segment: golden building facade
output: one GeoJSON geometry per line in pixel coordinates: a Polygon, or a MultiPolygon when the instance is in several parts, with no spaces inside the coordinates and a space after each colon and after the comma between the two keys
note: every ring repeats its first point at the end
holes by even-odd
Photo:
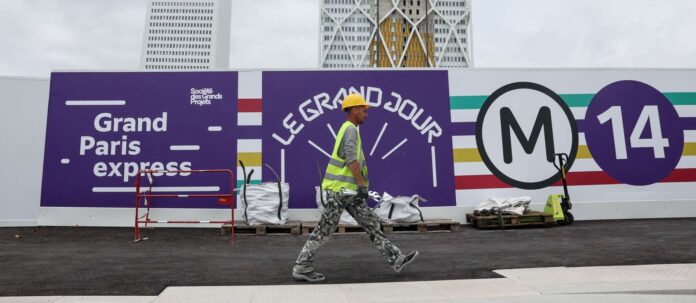
{"type": "Polygon", "coordinates": [[[321,12],[320,66],[327,68],[401,67],[471,67],[471,53],[469,24],[471,9],[469,0],[323,0],[321,12]]]}

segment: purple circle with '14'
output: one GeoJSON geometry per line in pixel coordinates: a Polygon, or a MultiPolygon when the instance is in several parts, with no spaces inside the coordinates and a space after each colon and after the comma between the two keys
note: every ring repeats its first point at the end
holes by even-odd
{"type": "Polygon", "coordinates": [[[681,158],[684,141],[683,133],[676,110],[667,98],[656,89],[642,82],[626,80],[612,83],[599,91],[592,100],[587,110],[583,125],[586,141],[592,157],[607,174],[621,182],[633,185],[649,185],[660,181],[672,172],[681,158]]]}

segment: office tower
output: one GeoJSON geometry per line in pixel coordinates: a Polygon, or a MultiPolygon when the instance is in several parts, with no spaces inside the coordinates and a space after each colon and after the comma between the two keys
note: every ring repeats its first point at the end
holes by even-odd
{"type": "Polygon", "coordinates": [[[149,0],[147,7],[147,12],[140,67],[149,70],[182,70],[223,69],[228,68],[229,56],[230,26],[231,5],[229,0],[171,0],[165,1],[149,0]]]}

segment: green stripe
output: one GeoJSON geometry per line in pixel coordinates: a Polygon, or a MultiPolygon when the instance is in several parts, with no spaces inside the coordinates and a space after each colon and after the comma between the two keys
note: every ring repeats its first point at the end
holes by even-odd
{"type": "Polygon", "coordinates": [[[480,109],[488,96],[450,96],[450,109],[480,109]]]}
{"type": "Polygon", "coordinates": [[[679,92],[677,93],[663,93],[670,101],[673,105],[696,105],[696,93],[688,92],[679,92]]]}
{"type": "Polygon", "coordinates": [[[594,96],[593,94],[562,94],[561,97],[569,107],[587,107],[594,96]]]}
{"type": "MultiPolygon", "coordinates": [[[[249,184],[260,184],[263,182],[260,180],[252,180],[254,179],[250,180],[249,184]]],[[[236,188],[241,188],[242,184],[243,184],[243,180],[237,180],[236,184],[236,188]]]]}
{"type": "MultiPolygon", "coordinates": [[[[450,110],[461,109],[480,109],[488,96],[450,96],[450,110]]],[[[673,105],[696,105],[696,93],[690,92],[682,92],[672,93],[666,92],[662,94],[665,95],[673,105]]],[[[569,107],[587,107],[594,96],[594,94],[560,94],[561,97],[569,107]]]]}

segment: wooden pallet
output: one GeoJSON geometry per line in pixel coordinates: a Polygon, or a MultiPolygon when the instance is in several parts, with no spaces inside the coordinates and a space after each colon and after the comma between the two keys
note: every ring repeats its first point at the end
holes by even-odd
{"type": "MultiPolygon", "coordinates": [[[[276,234],[280,235],[284,234],[291,235],[299,235],[301,232],[301,221],[289,221],[285,224],[279,225],[248,225],[247,223],[237,221],[234,228],[235,235],[240,234],[250,234],[259,235],[276,234]]],[[[222,231],[229,234],[230,228],[230,224],[224,224],[222,227],[222,231]]]]}
{"type": "MultiPolygon", "coordinates": [[[[334,233],[339,234],[365,233],[365,230],[359,225],[339,224],[334,231],[334,233]]],[[[316,221],[302,221],[302,234],[307,235],[311,233],[317,225],[319,223],[316,221]]]]}
{"type": "Polygon", "coordinates": [[[446,219],[430,219],[423,222],[407,223],[383,223],[382,228],[384,233],[395,233],[402,232],[406,233],[411,232],[418,232],[422,233],[427,232],[450,232],[459,230],[461,224],[457,221],[446,219]]]}
{"type": "Polygon", "coordinates": [[[527,226],[546,226],[557,225],[552,215],[537,211],[531,211],[533,212],[526,213],[520,216],[516,215],[502,215],[502,224],[500,224],[498,215],[480,216],[476,216],[472,214],[467,214],[466,216],[467,222],[478,228],[509,228],[527,226]]]}

